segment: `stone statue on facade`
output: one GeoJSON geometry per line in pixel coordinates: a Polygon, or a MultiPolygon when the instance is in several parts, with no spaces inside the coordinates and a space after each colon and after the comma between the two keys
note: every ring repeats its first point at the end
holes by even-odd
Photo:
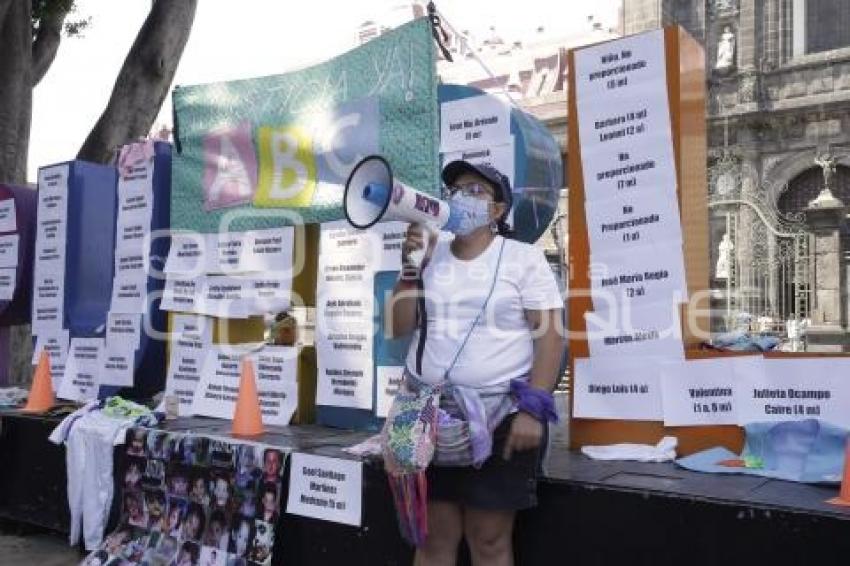
{"type": "Polygon", "coordinates": [[[822,168],[824,183],[824,188],[830,190],[832,189],[832,184],[836,171],[836,158],[830,153],[825,153],[816,157],[814,163],[822,168]]]}
{"type": "Polygon", "coordinates": [[[732,256],[732,252],[734,249],[734,245],[728,233],[725,233],[719,245],[718,254],[718,259],[716,264],[715,275],[715,279],[729,279],[730,273],[730,268],[732,256]]]}
{"type": "Polygon", "coordinates": [[[726,24],[718,42],[715,69],[719,71],[725,71],[731,69],[735,66],[735,45],[736,43],[735,36],[730,26],[726,24]]]}
{"type": "Polygon", "coordinates": [[[833,195],[831,191],[834,177],[836,173],[836,158],[829,152],[827,152],[815,157],[814,163],[822,168],[824,185],[817,198],[810,202],[809,206],[813,208],[839,208],[843,206],[843,203],[833,195]]]}

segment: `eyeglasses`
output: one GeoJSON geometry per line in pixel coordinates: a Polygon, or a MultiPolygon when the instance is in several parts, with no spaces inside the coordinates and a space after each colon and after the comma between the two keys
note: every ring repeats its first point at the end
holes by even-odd
{"type": "Polygon", "coordinates": [[[444,198],[451,196],[459,192],[464,195],[478,198],[482,196],[492,196],[492,193],[488,186],[484,184],[476,182],[472,182],[459,185],[451,185],[444,188],[443,193],[444,198]]]}

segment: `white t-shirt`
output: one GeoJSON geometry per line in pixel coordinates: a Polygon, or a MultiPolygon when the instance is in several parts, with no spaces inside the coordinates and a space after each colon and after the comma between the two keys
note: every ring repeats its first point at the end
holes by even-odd
{"type": "MultiPolygon", "coordinates": [[[[422,359],[422,381],[433,384],[440,383],[482,307],[491,288],[502,243],[504,247],[493,294],[449,374],[451,383],[479,388],[504,385],[512,379],[528,373],[532,367],[533,349],[531,330],[525,317],[525,310],[546,310],[563,308],[563,301],[553,273],[541,250],[531,245],[497,236],[479,256],[471,260],[460,260],[451,252],[448,241],[438,241],[430,262],[422,272],[428,324],[422,359]]],[[[407,368],[416,374],[416,357],[419,335],[418,327],[413,335],[407,359],[407,368]]]]}

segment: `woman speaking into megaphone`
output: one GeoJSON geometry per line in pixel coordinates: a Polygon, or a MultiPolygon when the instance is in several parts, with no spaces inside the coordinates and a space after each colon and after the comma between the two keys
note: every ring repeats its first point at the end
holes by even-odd
{"type": "Polygon", "coordinates": [[[465,535],[475,564],[512,564],[513,556],[511,540],[515,511],[536,505],[536,485],[548,422],[556,417],[551,393],[556,383],[563,345],[560,325],[563,302],[553,274],[541,250],[510,238],[507,217],[512,204],[511,184],[503,174],[489,166],[455,160],[442,170],[446,200],[461,215],[452,240],[423,236],[424,226],[412,223],[402,247],[403,274],[395,286],[386,324],[395,337],[412,335],[402,385],[385,425],[383,450],[403,534],[417,545],[416,564],[455,564],[458,543],[465,535]],[[428,244],[421,268],[409,257],[428,244]],[[417,482],[427,479],[427,489],[409,479],[418,472],[417,482]],[[416,498],[427,492],[427,501],[416,502],[416,498]]]}

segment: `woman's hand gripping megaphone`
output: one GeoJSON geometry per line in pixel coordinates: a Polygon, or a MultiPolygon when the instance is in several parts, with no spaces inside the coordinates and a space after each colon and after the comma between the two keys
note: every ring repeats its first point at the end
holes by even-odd
{"type": "Polygon", "coordinates": [[[409,280],[418,278],[422,269],[426,266],[433,253],[438,235],[437,231],[433,227],[420,223],[411,223],[408,227],[405,239],[401,245],[402,263],[402,278],[409,280]]]}

